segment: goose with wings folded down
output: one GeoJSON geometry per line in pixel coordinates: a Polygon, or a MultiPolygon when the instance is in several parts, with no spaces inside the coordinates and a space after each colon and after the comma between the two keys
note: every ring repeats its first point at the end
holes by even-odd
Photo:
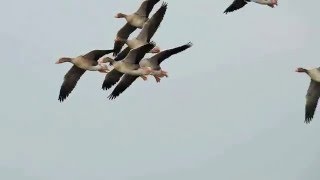
{"type": "Polygon", "coordinates": [[[320,96],[320,67],[311,69],[307,69],[299,67],[299,68],[296,69],[296,72],[308,74],[311,80],[309,86],[306,96],[305,113],[305,123],[309,124],[312,120],[314,116],[315,111],[318,103],[318,100],[320,96]]]}
{"type": "Polygon", "coordinates": [[[106,67],[102,66],[97,62],[100,58],[109,53],[113,52],[113,50],[93,50],[84,55],[79,56],[74,58],[64,57],[59,59],[56,63],[57,64],[65,63],[68,62],[73,64],[72,68],[65,74],[63,83],[61,86],[58,101],[62,102],[66,99],[73,90],[75,87],[78,81],[85,72],[86,70],[93,71],[98,71],[104,73],[106,73],[110,70],[106,67]]]}

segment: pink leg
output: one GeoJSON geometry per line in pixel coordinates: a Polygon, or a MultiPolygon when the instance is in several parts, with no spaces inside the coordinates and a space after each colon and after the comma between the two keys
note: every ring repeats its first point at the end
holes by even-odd
{"type": "Polygon", "coordinates": [[[160,47],[157,46],[153,48],[150,52],[151,53],[159,53],[160,51],[160,47]]]}
{"type": "Polygon", "coordinates": [[[167,72],[162,70],[161,71],[161,76],[163,77],[165,77],[163,76],[168,77],[167,72]]]}
{"type": "Polygon", "coordinates": [[[157,76],[154,76],[154,78],[155,78],[157,83],[159,83],[161,80],[161,78],[157,76]]]}
{"type": "Polygon", "coordinates": [[[147,80],[147,77],[143,75],[139,76],[145,81],[147,80]]]}

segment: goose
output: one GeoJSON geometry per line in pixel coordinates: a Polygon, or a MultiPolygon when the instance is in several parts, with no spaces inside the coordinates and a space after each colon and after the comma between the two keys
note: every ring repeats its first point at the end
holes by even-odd
{"type": "Polygon", "coordinates": [[[105,57],[99,60],[101,64],[102,63],[108,63],[108,62],[115,68],[109,72],[106,76],[102,86],[102,89],[106,90],[110,88],[116,83],[119,81],[123,74],[127,74],[139,77],[140,76],[143,80],[147,80],[147,78],[145,75],[151,74],[152,70],[152,69],[147,67],[141,68],[140,68],[139,64],[140,60],[144,57],[145,54],[153,48],[154,48],[155,44],[154,42],[149,42],[151,43],[146,44],[135,49],[132,49],[124,59],[120,60],[116,59],[118,58],[113,59],[109,57],[105,57]]]}
{"type": "Polygon", "coordinates": [[[61,86],[59,95],[58,99],[61,103],[62,102],[66,99],[75,87],[77,83],[80,78],[85,72],[86,70],[91,71],[98,71],[102,73],[105,73],[109,71],[107,67],[98,64],[97,60],[105,55],[110,53],[114,51],[112,50],[93,50],[84,55],[79,56],[74,58],[67,57],[63,57],[56,61],[56,64],[59,64],[68,62],[73,64],[73,65],[69,71],[65,74],[63,83],[61,86]]]}
{"type": "MultiPolygon", "coordinates": [[[[157,30],[161,23],[166,12],[167,8],[167,3],[163,2],[161,6],[157,11],[148,21],[144,23],[143,27],[138,36],[130,40],[119,37],[116,37],[115,42],[125,43],[128,47],[126,48],[120,53],[117,56],[124,58],[130,50],[141,46],[144,45],[149,42],[157,30]]],[[[151,53],[156,53],[160,52],[160,47],[156,47],[149,52],[151,53]]]]}
{"type": "MultiPolygon", "coordinates": [[[[127,39],[131,33],[135,31],[137,28],[142,29],[143,25],[148,19],[149,15],[153,8],[160,0],[144,0],[137,11],[135,13],[128,15],[121,13],[117,13],[114,18],[125,18],[127,22],[117,33],[117,37],[120,37],[124,39],[127,39]]],[[[122,47],[125,44],[118,41],[117,40],[114,44],[114,56],[115,56],[120,52],[122,47]]]]}
{"type": "MultiPolygon", "coordinates": [[[[118,54],[114,60],[115,61],[119,61],[125,58],[128,54],[132,48],[136,48],[147,43],[148,43],[155,33],[163,19],[164,16],[166,12],[167,7],[167,3],[163,3],[162,5],[157,11],[144,25],[141,31],[136,38],[132,39],[142,43],[140,44],[135,46],[127,47],[118,54]],[[145,41],[141,42],[143,40],[147,40],[145,41]],[[141,40],[137,40],[141,38],[141,40]]],[[[113,69],[106,76],[104,82],[102,86],[102,89],[106,90],[110,88],[120,80],[120,79],[123,75],[123,73],[113,69]]],[[[153,53],[157,53],[161,52],[159,47],[155,47],[149,52],[153,53]]],[[[117,40],[125,43],[131,41],[119,38],[117,40]]]]}
{"type": "Polygon", "coordinates": [[[320,96],[320,67],[307,70],[307,69],[299,67],[299,68],[296,69],[296,72],[300,73],[304,73],[308,74],[311,80],[307,92],[306,96],[305,113],[305,123],[309,124],[312,120],[314,116],[315,110],[317,106],[318,100],[320,96]]]}
{"type": "MultiPolygon", "coordinates": [[[[166,50],[163,51],[149,58],[142,59],[139,64],[141,68],[150,68],[153,70],[157,70],[149,74],[154,76],[157,82],[160,82],[160,78],[164,76],[168,77],[167,76],[167,72],[163,71],[160,66],[161,63],[166,59],[173,55],[181,52],[191,47],[192,43],[190,42],[186,44],[178,47],[166,50]]],[[[117,97],[127,89],[138,77],[139,76],[134,76],[129,74],[125,74],[121,80],[117,85],[109,96],[109,99],[114,99],[117,97]]]]}
{"type": "Polygon", "coordinates": [[[267,5],[272,8],[274,8],[275,4],[276,6],[278,5],[277,0],[234,0],[232,4],[224,11],[225,14],[229,13],[244,7],[248,2],[253,2],[263,5],[267,5]]]}
{"type": "Polygon", "coordinates": [[[160,82],[160,78],[165,76],[168,77],[167,72],[162,70],[160,64],[166,59],[167,59],[173,55],[181,52],[193,46],[192,42],[188,42],[188,43],[181,46],[179,46],[175,48],[165,50],[155,55],[150,58],[142,59],[139,64],[142,68],[150,67],[154,71],[149,74],[155,76],[156,82],[160,82]]]}

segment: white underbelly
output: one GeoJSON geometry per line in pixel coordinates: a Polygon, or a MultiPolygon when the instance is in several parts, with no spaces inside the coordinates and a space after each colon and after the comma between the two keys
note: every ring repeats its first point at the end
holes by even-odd
{"type": "Polygon", "coordinates": [[[142,46],[146,44],[147,43],[145,43],[141,41],[136,39],[133,39],[128,41],[128,45],[131,49],[135,49],[142,46]]]}
{"type": "Polygon", "coordinates": [[[310,78],[315,81],[320,82],[320,71],[317,69],[312,69],[314,70],[310,70],[309,73],[310,78]]]}
{"type": "Polygon", "coordinates": [[[146,18],[142,18],[139,16],[133,16],[128,22],[133,26],[141,29],[146,21],[148,19],[146,18]]]}
{"type": "Polygon", "coordinates": [[[74,65],[82,69],[89,70],[92,65],[90,65],[87,61],[87,60],[82,57],[77,57],[74,62],[74,65]]]}
{"type": "Polygon", "coordinates": [[[122,62],[120,63],[122,64],[119,64],[115,67],[114,68],[120,72],[125,74],[129,74],[134,70],[138,69],[137,66],[137,65],[126,64],[122,62]]]}

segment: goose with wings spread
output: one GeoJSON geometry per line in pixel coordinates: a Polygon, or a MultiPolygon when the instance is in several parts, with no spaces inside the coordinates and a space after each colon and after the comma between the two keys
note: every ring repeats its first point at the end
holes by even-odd
{"type": "MultiPolygon", "coordinates": [[[[161,23],[166,12],[167,8],[167,3],[163,3],[162,5],[157,11],[144,25],[141,31],[138,35],[137,37],[132,40],[128,40],[120,39],[119,40],[123,42],[129,42],[133,41],[134,42],[132,46],[127,47],[118,54],[114,60],[115,61],[120,61],[126,57],[132,48],[136,48],[146,44],[149,42],[154,35],[161,23]],[[139,43],[134,43],[137,42],[139,43]]],[[[110,88],[118,82],[123,75],[124,74],[120,72],[115,70],[111,70],[105,77],[105,79],[102,86],[102,89],[106,90],[110,88]]],[[[151,53],[156,53],[160,52],[160,48],[156,47],[151,50],[151,53]]]]}
{"type": "Polygon", "coordinates": [[[64,78],[63,84],[61,86],[58,100],[61,102],[65,100],[69,95],[75,87],[78,81],[85,72],[86,70],[93,71],[98,71],[103,73],[107,73],[109,71],[107,67],[98,64],[98,59],[109,53],[113,52],[113,50],[93,50],[84,55],[79,56],[75,58],[64,57],[59,59],[55,64],[59,64],[67,62],[74,64],[71,69],[67,72],[64,78]]]}
{"type": "Polygon", "coordinates": [[[109,73],[108,73],[105,80],[103,84],[104,89],[108,89],[113,85],[118,82],[123,74],[130,75],[138,77],[140,76],[143,80],[147,80],[147,78],[145,75],[151,74],[152,70],[151,68],[147,67],[140,68],[139,63],[144,56],[147,52],[154,48],[155,44],[154,42],[149,42],[151,43],[146,44],[135,49],[130,50],[130,51],[126,57],[122,60],[113,59],[109,57],[105,57],[105,58],[99,60],[101,64],[110,62],[110,64],[115,68],[109,73]]]}
{"type": "Polygon", "coordinates": [[[320,67],[308,70],[300,67],[296,69],[296,72],[308,74],[311,80],[307,92],[306,96],[305,113],[305,123],[309,124],[312,120],[314,116],[315,110],[317,106],[319,97],[320,97],[320,67]]]}
{"type": "MultiPolygon", "coordinates": [[[[148,19],[149,15],[153,8],[160,0],[144,0],[137,11],[135,13],[128,15],[122,13],[118,13],[115,17],[116,18],[125,18],[127,22],[117,33],[117,37],[124,39],[128,38],[132,32],[134,32],[137,28],[142,29],[142,28],[144,24],[148,19]]],[[[123,43],[119,41],[115,41],[114,46],[114,55],[116,56],[121,50],[124,43],[123,43]]]]}
{"type": "MultiPolygon", "coordinates": [[[[138,36],[132,39],[124,39],[120,37],[117,37],[115,41],[121,42],[122,43],[126,43],[128,47],[127,47],[116,56],[119,56],[119,59],[123,59],[128,53],[130,50],[139,47],[148,43],[154,35],[159,27],[163,19],[167,9],[167,3],[164,2],[162,5],[152,17],[144,24],[142,29],[138,35],[138,36]]],[[[151,53],[156,53],[160,52],[160,47],[156,47],[149,52],[151,53]]]]}
{"type": "MultiPolygon", "coordinates": [[[[150,68],[154,71],[149,74],[154,76],[157,82],[160,82],[160,78],[164,76],[167,76],[167,72],[163,71],[160,66],[161,63],[166,59],[173,55],[181,52],[191,47],[192,43],[190,42],[186,44],[175,48],[165,50],[155,55],[150,58],[148,58],[141,60],[139,64],[141,68],[150,68]]],[[[129,75],[131,74],[125,74],[121,80],[117,85],[113,91],[109,96],[109,99],[114,99],[117,97],[127,89],[139,76],[129,75]]]]}
{"type": "Polygon", "coordinates": [[[277,0],[234,0],[232,4],[224,11],[225,14],[229,13],[244,7],[248,2],[253,2],[263,5],[267,5],[272,8],[274,8],[275,5],[279,5],[278,4],[277,0]]]}

